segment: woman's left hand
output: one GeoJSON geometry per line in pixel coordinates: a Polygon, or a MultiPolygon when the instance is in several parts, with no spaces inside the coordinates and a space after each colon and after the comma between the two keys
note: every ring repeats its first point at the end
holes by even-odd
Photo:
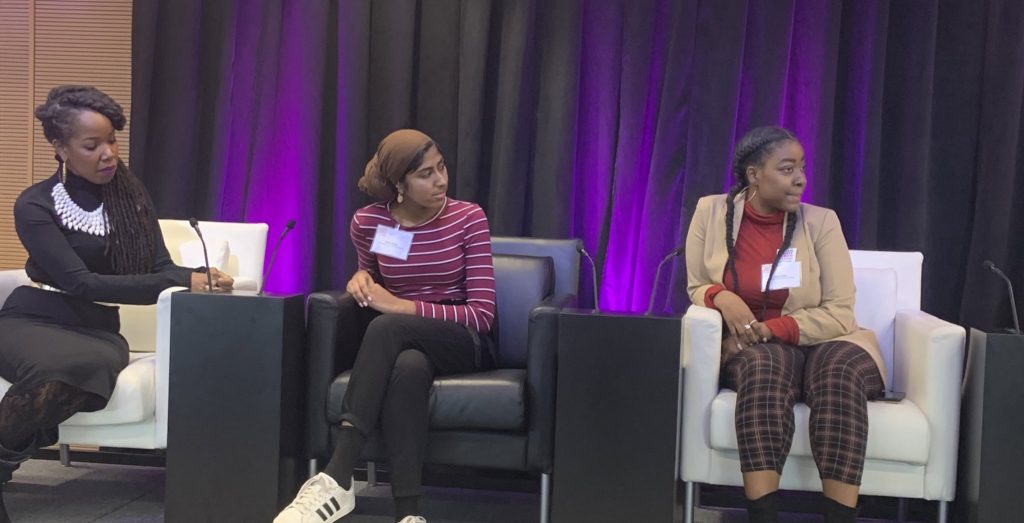
{"type": "Polygon", "coordinates": [[[416,314],[416,307],[414,302],[396,297],[380,284],[374,283],[370,289],[368,297],[368,306],[377,311],[382,313],[401,314],[416,314]]]}
{"type": "Polygon", "coordinates": [[[774,336],[770,329],[764,322],[754,322],[751,326],[759,342],[765,343],[771,340],[774,336]]]}

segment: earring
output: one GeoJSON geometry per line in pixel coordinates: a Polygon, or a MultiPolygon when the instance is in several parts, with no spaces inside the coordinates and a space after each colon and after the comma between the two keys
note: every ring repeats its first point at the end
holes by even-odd
{"type": "Polygon", "coordinates": [[[396,198],[397,203],[401,204],[404,200],[404,196],[403,193],[399,192],[396,198]]]}
{"type": "Polygon", "coordinates": [[[60,175],[59,176],[61,184],[65,184],[67,175],[66,172],[66,162],[62,158],[59,162],[59,171],[60,175]]]}
{"type": "Polygon", "coordinates": [[[757,186],[753,186],[753,192],[748,194],[748,196],[745,201],[749,201],[753,199],[756,195],[758,190],[757,186]]]}

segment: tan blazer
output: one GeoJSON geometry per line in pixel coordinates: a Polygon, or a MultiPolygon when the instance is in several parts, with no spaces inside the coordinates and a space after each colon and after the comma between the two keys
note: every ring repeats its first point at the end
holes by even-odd
{"type": "MultiPolygon", "coordinates": [[[[854,315],[855,289],[852,264],[847,245],[836,213],[829,209],[802,203],[797,213],[797,225],[793,235],[791,246],[796,248],[796,259],[801,262],[801,281],[799,287],[791,289],[781,312],[790,316],[797,322],[800,332],[800,345],[815,345],[834,340],[849,341],[866,350],[875,361],[883,378],[887,375],[876,336],[872,331],[858,327],[854,315]]],[[[688,277],[688,293],[692,303],[703,306],[705,293],[714,284],[721,284],[728,258],[725,229],[726,203],[727,194],[705,196],[699,200],[689,228],[686,243],[686,262],[688,277]]],[[[737,238],[742,219],[745,194],[741,193],[735,200],[733,237],[737,238]]]]}

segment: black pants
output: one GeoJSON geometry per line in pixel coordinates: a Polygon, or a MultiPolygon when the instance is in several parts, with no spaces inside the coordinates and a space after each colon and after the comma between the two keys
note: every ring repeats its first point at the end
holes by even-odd
{"type": "Polygon", "coordinates": [[[386,450],[394,497],[421,495],[422,470],[429,426],[429,395],[434,376],[472,372],[489,365],[489,357],[479,358],[488,351],[478,345],[477,339],[465,326],[451,322],[399,314],[376,314],[371,316],[358,352],[343,402],[343,419],[368,437],[379,426],[386,450]]]}

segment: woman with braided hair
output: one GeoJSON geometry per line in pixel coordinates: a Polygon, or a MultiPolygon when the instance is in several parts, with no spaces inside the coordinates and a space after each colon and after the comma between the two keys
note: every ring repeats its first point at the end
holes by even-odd
{"type": "Polygon", "coordinates": [[[810,442],[825,496],[825,522],[854,522],[867,440],[867,401],[883,395],[884,364],[875,334],[857,326],[854,317],[855,293],[851,258],[835,212],[799,201],[806,185],[804,150],[793,133],[778,127],[759,127],[748,132],[736,146],[733,168],[737,183],[727,194],[701,197],[691,222],[686,244],[689,297],[693,303],[717,309],[723,317],[721,384],[737,392],[735,425],[749,516],[752,522],[778,521],[776,493],[794,432],[794,403],[804,401],[810,409],[810,442]]]}
{"type": "MultiPolygon", "coordinates": [[[[115,133],[127,123],[121,107],[107,95],[91,86],[56,86],[34,113],[42,124],[45,137],[54,147],[58,168],[54,175],[26,189],[17,199],[14,209],[16,231],[29,256],[24,269],[34,285],[15,288],[0,310],[0,376],[13,384],[0,401],[0,486],[10,480],[13,472],[39,448],[57,442],[57,426],[75,413],[104,409],[112,393],[119,373],[128,363],[128,344],[120,334],[118,308],[100,303],[153,304],[164,289],[174,286],[206,289],[206,274],[173,264],[164,244],[151,201],[143,187],[119,158],[115,133]]],[[[214,268],[210,270],[216,287],[230,289],[234,280],[214,268]]],[[[9,521],[0,496],[0,522],[9,521]]]]}

